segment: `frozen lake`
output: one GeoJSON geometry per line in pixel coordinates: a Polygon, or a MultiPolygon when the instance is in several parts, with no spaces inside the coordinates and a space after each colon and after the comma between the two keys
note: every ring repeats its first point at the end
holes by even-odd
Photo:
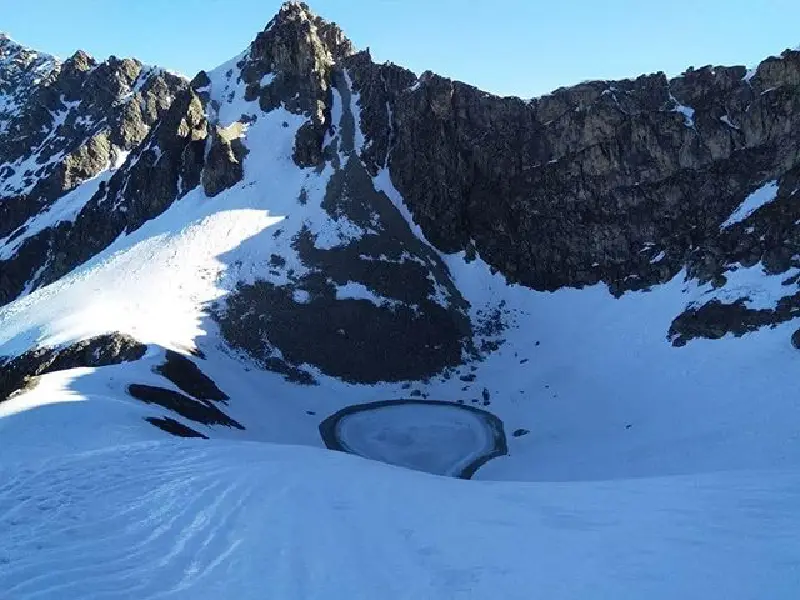
{"type": "Polygon", "coordinates": [[[327,448],[348,452],[362,457],[433,474],[469,479],[481,465],[495,456],[506,454],[506,441],[502,422],[491,413],[474,407],[448,402],[417,400],[393,400],[350,406],[327,418],[319,427],[327,448]]]}

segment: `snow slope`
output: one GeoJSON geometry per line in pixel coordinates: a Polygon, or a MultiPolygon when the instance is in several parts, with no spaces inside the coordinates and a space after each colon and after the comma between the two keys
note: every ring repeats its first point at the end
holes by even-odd
{"type": "Polygon", "coordinates": [[[775,200],[778,190],[778,185],[777,181],[771,181],[751,193],[736,209],[721,226],[722,229],[728,228],[744,220],[761,207],[775,200]]]}
{"type": "Polygon", "coordinates": [[[800,499],[800,477],[796,471],[746,472],[616,482],[545,484],[474,483],[435,477],[338,454],[309,449],[251,443],[143,442],[6,465],[0,471],[0,597],[19,599],[238,598],[368,599],[469,598],[767,598],[794,598],[800,585],[797,506],[800,499]]]}
{"type": "Polygon", "coordinates": [[[24,224],[4,238],[0,238],[0,260],[11,258],[23,243],[27,239],[47,228],[52,227],[64,221],[74,221],[80,211],[98,190],[103,182],[107,182],[124,162],[127,153],[122,153],[114,165],[109,164],[106,170],[102,171],[96,176],[80,184],[70,191],[59,198],[50,206],[33,216],[24,224]]]}

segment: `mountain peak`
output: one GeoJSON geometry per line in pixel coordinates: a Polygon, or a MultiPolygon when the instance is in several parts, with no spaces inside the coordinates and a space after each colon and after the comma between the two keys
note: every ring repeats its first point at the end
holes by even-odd
{"type": "Polygon", "coordinates": [[[319,55],[327,62],[332,62],[353,52],[353,45],[336,23],[328,21],[316,15],[306,3],[298,0],[291,0],[284,3],[265,29],[256,39],[254,49],[258,50],[259,40],[267,39],[273,44],[276,40],[291,52],[305,47],[313,49],[315,54],[319,55]]]}
{"type": "Polygon", "coordinates": [[[307,3],[297,0],[288,0],[282,4],[276,18],[283,19],[303,18],[310,19],[317,17],[310,8],[307,3]]]}
{"type": "MultiPolygon", "coordinates": [[[[252,100],[258,98],[262,109],[268,111],[284,103],[311,117],[311,123],[303,130],[313,139],[309,147],[319,148],[328,126],[328,101],[330,96],[331,74],[335,64],[354,53],[353,45],[336,23],[326,21],[313,13],[305,2],[290,1],[283,4],[278,13],[256,37],[250,46],[246,58],[238,63],[246,88],[245,99],[252,100]]],[[[310,157],[306,160],[300,159],[301,163],[314,163],[316,158],[310,157]]]]}

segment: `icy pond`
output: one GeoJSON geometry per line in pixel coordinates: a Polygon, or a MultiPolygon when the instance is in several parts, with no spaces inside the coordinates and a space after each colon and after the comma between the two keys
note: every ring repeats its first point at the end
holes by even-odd
{"type": "Polygon", "coordinates": [[[351,453],[370,459],[429,473],[469,479],[481,465],[493,458],[507,453],[506,440],[502,422],[494,415],[478,408],[450,402],[419,400],[392,400],[349,406],[332,415],[320,424],[320,432],[323,440],[328,448],[351,453]]]}

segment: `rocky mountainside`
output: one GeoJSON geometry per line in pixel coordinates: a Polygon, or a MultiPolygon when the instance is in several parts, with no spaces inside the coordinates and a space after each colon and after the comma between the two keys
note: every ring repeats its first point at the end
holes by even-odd
{"type": "MultiPolygon", "coordinates": [[[[97,188],[103,188],[111,174],[124,164],[131,151],[140,146],[152,126],[165,115],[175,95],[187,87],[187,82],[158,68],[146,67],[136,60],[111,57],[100,64],[80,50],[64,62],[22,47],[4,35],[0,40],[0,246],[0,302],[6,303],[25,292],[53,281],[92,254],[91,249],[75,250],[82,242],[72,236],[70,224],[97,188]],[[71,253],[75,258],[63,258],[71,253]]],[[[91,223],[93,228],[103,228],[107,214],[91,223]]]]}
{"type": "MultiPolygon", "coordinates": [[[[220,294],[195,299],[203,322],[213,323],[227,348],[298,383],[313,384],[323,375],[356,384],[459,378],[470,386],[476,378],[467,371],[499,349],[516,318],[500,297],[477,308],[454,278],[453,256],[463,265],[479,260],[512,285],[543,291],[604,285],[613,296],[655,288],[677,279],[703,291],[687,301],[660,335],[679,346],[694,338],[737,335],[793,319],[800,308],[800,206],[795,202],[800,176],[800,51],[787,51],[752,68],[707,66],[669,80],[662,72],[622,81],[590,81],[531,100],[495,96],[428,72],[419,76],[395,64],[375,64],[368,51],[357,51],[338,26],[319,18],[303,2],[288,2],[242,54],[223,66],[188,81],[130,59],[98,62],[80,51],[64,62],[23,48],[5,36],[0,41],[0,298],[14,316],[31,293],[102,262],[145,225],[198,199],[251,207],[265,201],[269,214],[282,214],[281,223],[215,258],[225,266],[211,275],[220,294]]],[[[35,346],[46,340],[18,334],[35,346]]],[[[111,323],[94,336],[117,330],[111,323]]]]}

